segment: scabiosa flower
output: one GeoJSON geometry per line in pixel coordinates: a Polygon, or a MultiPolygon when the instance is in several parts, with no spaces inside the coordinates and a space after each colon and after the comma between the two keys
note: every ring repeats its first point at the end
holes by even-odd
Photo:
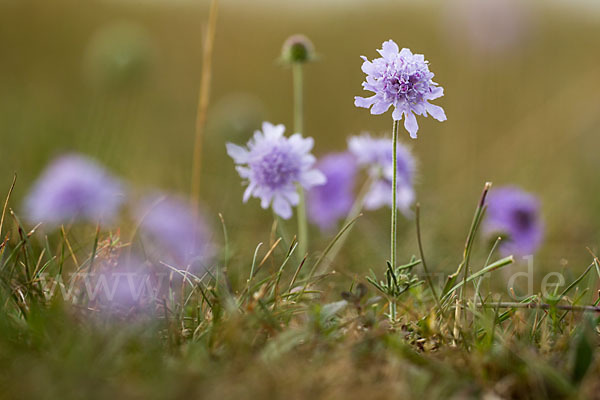
{"type": "Polygon", "coordinates": [[[446,121],[445,111],[440,107],[429,103],[429,101],[443,96],[443,88],[438,86],[432,79],[435,75],[429,71],[428,63],[421,54],[413,54],[407,47],[400,50],[394,41],[390,40],[383,43],[382,49],[378,51],[382,57],[369,61],[366,57],[362,56],[363,61],[362,70],[367,76],[362,85],[364,89],[375,93],[373,96],[366,98],[355,96],[355,107],[370,108],[371,114],[384,114],[393,104],[394,108],[392,116],[395,121],[399,121],[404,117],[404,125],[412,138],[417,138],[418,125],[415,115],[431,116],[439,121],[446,121]]]}
{"type": "Polygon", "coordinates": [[[491,191],[488,197],[488,204],[486,217],[483,223],[482,232],[487,237],[492,237],[497,235],[504,236],[504,240],[500,243],[499,250],[504,255],[512,254],[521,256],[533,254],[541,244],[543,237],[543,224],[541,220],[538,200],[535,196],[516,187],[504,187],[491,191]]]}
{"type": "Polygon", "coordinates": [[[78,155],[68,155],[59,158],[51,163],[34,184],[25,200],[25,209],[26,215],[32,222],[41,222],[51,225],[66,223],[79,219],[95,223],[100,222],[106,223],[114,219],[124,199],[124,189],[121,183],[96,162],[86,157],[78,155]]]}
{"type": "Polygon", "coordinates": [[[161,293],[168,285],[168,273],[164,272],[158,273],[147,263],[134,256],[129,258],[122,256],[118,260],[101,262],[94,273],[83,275],[82,279],[87,296],[96,309],[129,312],[149,306],[161,293]]]}
{"type": "MultiPolygon", "coordinates": [[[[391,138],[374,138],[367,134],[363,134],[359,136],[352,136],[348,141],[348,146],[351,153],[355,155],[359,165],[366,167],[373,182],[371,187],[366,196],[364,205],[365,209],[376,209],[386,205],[392,207],[392,201],[393,155],[391,138]]],[[[413,187],[413,183],[415,171],[415,161],[409,149],[398,142],[397,151],[397,206],[404,214],[408,214],[415,197],[413,187]]]]}
{"type": "Polygon", "coordinates": [[[307,211],[309,220],[320,227],[324,231],[331,230],[336,224],[338,220],[345,217],[351,209],[354,202],[354,195],[353,191],[357,169],[357,165],[355,157],[347,152],[342,153],[335,153],[327,155],[320,160],[315,167],[325,175],[327,182],[323,185],[313,187],[307,194],[307,211]]]}
{"type": "Polygon", "coordinates": [[[201,214],[195,213],[189,202],[177,196],[157,193],[143,199],[137,211],[140,233],[144,242],[144,248],[155,258],[181,268],[189,268],[190,272],[200,272],[207,268],[214,255],[214,246],[211,240],[212,232],[201,214]]]}
{"type": "Polygon", "coordinates": [[[298,133],[286,138],[283,134],[286,128],[282,125],[274,125],[265,121],[262,126],[262,131],[256,131],[245,148],[231,143],[227,143],[227,152],[237,165],[236,169],[241,177],[248,181],[248,186],[245,191],[243,198],[244,203],[251,197],[261,198],[261,206],[264,210],[272,204],[274,212],[286,220],[292,216],[292,206],[299,204],[299,195],[296,187],[297,183],[305,189],[324,184],[326,180],[325,176],[318,170],[314,168],[315,158],[310,152],[314,144],[312,138],[304,138],[298,133]]]}

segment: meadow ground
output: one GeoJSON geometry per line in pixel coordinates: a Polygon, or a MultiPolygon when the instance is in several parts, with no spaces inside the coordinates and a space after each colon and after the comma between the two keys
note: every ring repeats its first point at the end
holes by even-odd
{"type": "MultiPolygon", "coordinates": [[[[265,2],[221,1],[211,26],[208,1],[0,1],[0,138],[0,193],[5,200],[0,228],[0,398],[458,398],[598,398],[598,316],[600,204],[598,137],[600,126],[600,10],[592,3],[458,0],[454,2],[265,2]],[[391,167],[392,110],[380,116],[354,106],[354,96],[364,96],[360,55],[375,59],[384,41],[391,39],[425,57],[445,95],[430,102],[444,108],[447,122],[418,116],[418,139],[410,139],[402,120],[398,127],[401,168],[391,167]],[[311,150],[297,142],[262,164],[245,159],[246,151],[225,146],[228,142],[244,147],[255,130],[269,131],[262,121],[285,124],[287,137],[298,131],[315,141],[311,150]],[[242,203],[247,181],[273,185],[291,172],[298,174],[285,202],[263,209],[256,197],[242,203]],[[298,85],[298,67],[281,60],[282,43],[294,33],[303,33],[315,44],[315,59],[301,66],[303,81],[298,85]],[[390,264],[390,211],[392,170],[398,172],[400,189],[396,260],[390,264]],[[297,184],[306,188],[310,224],[304,232],[301,217],[285,218],[297,184]],[[323,193],[307,184],[311,168],[320,168],[335,185],[323,193]],[[319,163],[290,172],[289,156],[314,154],[319,163]],[[382,147],[385,154],[374,161],[363,156],[376,153],[382,147]],[[298,88],[302,88],[304,110],[298,109],[298,88]],[[324,162],[332,151],[344,156],[324,162]],[[255,175],[240,177],[247,166],[255,175]],[[375,187],[390,195],[377,198],[375,187]]],[[[417,91],[411,70],[404,82],[417,91]]]]}

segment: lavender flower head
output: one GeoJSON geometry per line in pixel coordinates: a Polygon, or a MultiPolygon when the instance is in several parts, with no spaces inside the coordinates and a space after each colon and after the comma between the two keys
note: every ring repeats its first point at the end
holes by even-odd
{"type": "Polygon", "coordinates": [[[148,306],[160,295],[162,290],[168,286],[168,273],[157,274],[149,264],[142,262],[135,256],[128,260],[122,257],[118,260],[102,262],[97,271],[83,276],[84,287],[90,300],[96,308],[104,310],[131,312],[148,306]]]}
{"type": "MultiPolygon", "coordinates": [[[[364,208],[369,209],[377,209],[383,206],[392,206],[393,153],[392,139],[384,138],[374,138],[367,134],[363,134],[359,136],[352,136],[348,141],[348,146],[351,153],[355,155],[359,165],[366,167],[373,182],[371,187],[365,198],[364,208]]],[[[397,151],[397,207],[406,215],[410,213],[410,207],[414,201],[415,196],[413,188],[413,183],[416,166],[415,160],[408,148],[398,142],[397,151]]]]}
{"type": "Polygon", "coordinates": [[[440,107],[428,102],[443,96],[443,88],[438,86],[432,79],[435,75],[429,71],[428,63],[421,54],[413,54],[407,47],[400,50],[394,41],[390,40],[383,43],[382,48],[378,51],[382,57],[369,61],[366,57],[362,56],[363,61],[362,70],[367,76],[362,85],[365,90],[374,92],[373,96],[366,98],[355,96],[355,107],[370,108],[371,114],[384,114],[393,104],[394,108],[392,116],[395,121],[399,121],[404,117],[404,126],[412,138],[417,138],[418,125],[415,115],[431,116],[439,121],[446,121],[445,111],[440,107]]]}
{"type": "Polygon", "coordinates": [[[51,163],[34,184],[25,200],[25,211],[28,219],[34,222],[42,222],[52,226],[70,222],[79,219],[95,223],[99,222],[106,223],[111,221],[115,218],[124,199],[124,189],[121,183],[96,162],[86,157],[78,155],[68,155],[59,158],[51,163]]]}
{"type": "Polygon", "coordinates": [[[248,185],[243,196],[244,203],[251,197],[261,198],[261,206],[264,210],[272,204],[274,212],[286,220],[292,216],[292,206],[299,204],[299,196],[296,186],[298,184],[305,189],[324,184],[326,180],[325,176],[318,170],[314,168],[315,158],[310,152],[314,144],[312,138],[304,138],[298,133],[286,138],[283,134],[286,128],[282,125],[274,125],[265,121],[262,126],[262,131],[256,131],[245,148],[231,143],[227,143],[227,152],[237,165],[236,169],[241,177],[248,181],[248,185]]]}
{"type": "Polygon", "coordinates": [[[182,198],[163,194],[155,194],[145,197],[137,211],[140,233],[144,242],[144,248],[155,258],[178,267],[187,268],[189,265],[189,271],[195,273],[205,270],[214,256],[214,246],[211,240],[212,234],[202,215],[196,214],[190,204],[182,198]]]}
{"type": "Polygon", "coordinates": [[[504,240],[500,243],[499,250],[504,255],[511,254],[521,256],[533,254],[541,244],[544,230],[540,215],[538,198],[516,187],[504,187],[491,191],[488,197],[488,204],[486,216],[481,230],[486,237],[504,236],[504,240]]]}
{"type": "Polygon", "coordinates": [[[321,230],[326,231],[330,230],[335,227],[336,223],[347,215],[351,208],[354,202],[354,195],[353,193],[357,168],[356,158],[348,152],[330,154],[324,157],[318,162],[316,167],[325,175],[327,182],[323,185],[313,187],[307,194],[307,214],[310,222],[318,225],[321,230]]]}

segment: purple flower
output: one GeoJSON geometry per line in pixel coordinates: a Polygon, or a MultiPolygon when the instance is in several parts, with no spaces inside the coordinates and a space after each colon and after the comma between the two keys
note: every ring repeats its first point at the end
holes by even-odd
{"type": "Polygon", "coordinates": [[[362,70],[367,76],[362,85],[364,89],[376,93],[368,98],[355,96],[355,107],[371,108],[371,114],[381,114],[385,112],[393,105],[394,109],[392,116],[395,121],[400,121],[404,115],[404,125],[412,138],[417,138],[418,125],[415,114],[425,116],[429,114],[439,121],[446,121],[445,111],[440,107],[429,103],[429,101],[443,96],[443,88],[438,86],[432,79],[435,75],[428,69],[428,63],[421,54],[413,54],[409,49],[404,48],[400,51],[395,41],[390,40],[383,43],[382,49],[378,51],[382,57],[370,61],[362,55],[363,61],[362,70]]]}
{"type": "Polygon", "coordinates": [[[90,301],[101,309],[111,309],[115,311],[131,311],[151,304],[155,299],[159,297],[168,285],[169,274],[165,272],[157,274],[149,264],[141,262],[138,258],[134,257],[130,260],[125,260],[123,256],[115,262],[105,261],[98,266],[98,271],[81,276],[86,294],[90,301]]]}
{"type": "Polygon", "coordinates": [[[327,181],[324,185],[313,187],[307,194],[307,214],[310,221],[319,226],[322,231],[332,230],[338,221],[346,216],[350,210],[354,202],[354,196],[353,191],[357,169],[356,158],[351,154],[347,152],[344,153],[336,153],[330,154],[322,158],[317,164],[317,169],[324,173],[327,181]]]}
{"type": "Polygon", "coordinates": [[[486,56],[492,55],[510,57],[515,57],[516,50],[523,47],[530,38],[532,28],[535,24],[528,2],[517,0],[461,0],[450,3],[446,9],[447,31],[447,36],[454,36],[454,40],[464,49],[467,45],[486,56]]]}
{"type": "MultiPolygon", "coordinates": [[[[359,164],[368,168],[368,172],[373,182],[371,187],[365,198],[364,208],[369,209],[375,209],[385,206],[392,206],[393,153],[391,139],[385,138],[373,138],[368,134],[364,134],[351,137],[348,141],[348,146],[351,153],[355,155],[359,164]]],[[[414,200],[413,182],[415,171],[415,161],[409,149],[399,142],[397,148],[397,207],[405,214],[410,213],[410,207],[414,200]]]]}
{"type": "Polygon", "coordinates": [[[70,222],[77,219],[86,220],[92,222],[109,222],[114,219],[124,199],[124,189],[121,183],[96,162],[86,157],[78,155],[68,155],[59,158],[51,163],[34,184],[25,200],[25,210],[28,219],[34,222],[41,222],[51,225],[56,225],[70,222]]]}
{"type": "Polygon", "coordinates": [[[540,245],[543,238],[543,224],[540,217],[539,202],[535,196],[515,187],[503,187],[492,191],[488,196],[488,204],[486,217],[483,223],[482,232],[487,237],[498,235],[505,237],[498,248],[503,255],[532,255],[540,245]]]}
{"type": "Polygon", "coordinates": [[[231,143],[227,143],[227,152],[237,165],[236,169],[241,177],[248,180],[248,186],[245,191],[243,198],[244,203],[251,197],[261,198],[261,207],[266,210],[271,204],[275,213],[285,219],[292,217],[292,206],[298,205],[299,197],[296,185],[298,184],[305,189],[309,189],[314,186],[324,184],[327,179],[321,172],[313,168],[316,159],[310,152],[313,146],[313,138],[303,138],[298,132],[287,139],[283,134],[286,128],[282,125],[274,125],[265,121],[262,126],[263,131],[256,131],[253,137],[247,144],[247,149],[231,143]]]}
{"type": "Polygon", "coordinates": [[[155,258],[170,264],[176,267],[189,268],[190,272],[197,272],[205,270],[214,256],[214,248],[211,238],[212,234],[204,219],[200,214],[196,215],[190,204],[181,197],[155,194],[146,197],[138,208],[137,213],[141,237],[144,239],[144,249],[155,258]]]}

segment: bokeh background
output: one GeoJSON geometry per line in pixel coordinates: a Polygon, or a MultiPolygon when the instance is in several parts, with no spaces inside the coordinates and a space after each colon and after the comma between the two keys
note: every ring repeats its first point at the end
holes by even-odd
{"type": "MultiPolygon", "coordinates": [[[[226,141],[245,142],[263,119],[292,126],[291,72],[276,61],[283,41],[291,34],[304,33],[313,40],[320,60],[306,67],[305,134],[316,139],[315,155],[345,149],[347,135],[368,131],[378,135],[391,132],[391,114],[375,117],[353,105],[353,96],[362,94],[361,54],[372,58],[383,41],[392,38],[401,46],[426,55],[446,96],[436,102],[445,108],[448,122],[420,119],[419,140],[401,139],[411,145],[420,163],[416,190],[422,207],[423,240],[432,269],[450,271],[458,264],[472,215],[484,183],[515,184],[540,196],[546,227],[545,243],[534,261],[539,270],[582,270],[591,260],[585,247],[597,248],[600,231],[600,7],[596,1],[457,0],[453,1],[283,1],[221,0],[219,8],[213,64],[212,88],[201,180],[202,204],[220,239],[218,212],[226,218],[237,268],[247,268],[257,242],[269,240],[272,216],[254,200],[242,205],[242,185],[225,150],[226,141]]],[[[98,159],[139,192],[156,188],[189,194],[194,130],[202,56],[202,41],[209,8],[207,1],[0,0],[0,193],[7,193],[15,171],[19,176],[12,205],[17,212],[30,184],[50,160],[63,153],[80,152],[98,159]]],[[[335,268],[353,274],[381,268],[388,251],[388,209],[362,216],[335,268]]],[[[417,254],[414,221],[405,219],[400,224],[401,259],[417,254]]],[[[313,230],[313,250],[323,249],[328,238],[313,230]]],[[[485,258],[487,243],[480,242],[476,257],[485,258]]]]}

